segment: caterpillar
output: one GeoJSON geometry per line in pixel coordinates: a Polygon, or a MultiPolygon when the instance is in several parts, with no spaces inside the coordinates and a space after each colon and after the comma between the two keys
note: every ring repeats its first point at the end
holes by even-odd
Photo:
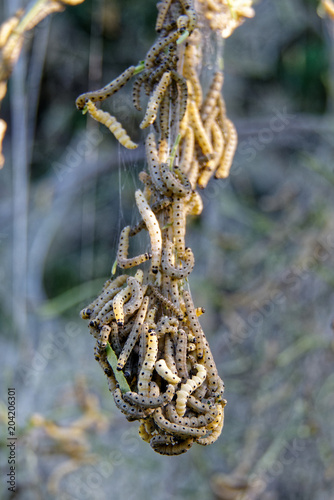
{"type": "Polygon", "coordinates": [[[109,339],[109,335],[111,331],[111,327],[107,325],[103,325],[100,332],[100,341],[99,341],[101,348],[105,348],[107,345],[109,339]]]}
{"type": "Polygon", "coordinates": [[[132,405],[125,401],[124,400],[120,389],[117,387],[114,391],[113,395],[116,406],[121,410],[121,412],[128,416],[134,418],[132,419],[136,419],[145,418],[146,415],[147,417],[147,411],[132,405]]]}
{"type": "Polygon", "coordinates": [[[209,391],[210,389],[213,394],[218,394],[222,395],[224,392],[224,384],[220,377],[219,377],[217,369],[210,349],[208,342],[204,339],[204,353],[203,364],[206,369],[207,373],[207,379],[209,391]]]}
{"type": "Polygon", "coordinates": [[[169,334],[166,334],[165,336],[164,353],[164,357],[166,364],[169,369],[173,374],[177,375],[177,370],[175,361],[174,346],[173,341],[169,334]]]}
{"type": "Polygon", "coordinates": [[[95,104],[89,99],[86,104],[88,112],[92,118],[99,122],[107,127],[120,143],[123,146],[128,149],[134,149],[138,147],[130,138],[127,133],[123,128],[121,124],[117,121],[115,117],[111,116],[109,113],[96,108],[95,104]]]}
{"type": "Polygon", "coordinates": [[[179,121],[181,122],[185,114],[187,107],[188,98],[188,94],[187,81],[180,75],[176,72],[171,70],[171,74],[173,79],[177,84],[180,90],[179,91],[179,121]]]}
{"type": "Polygon", "coordinates": [[[172,0],[164,0],[160,2],[159,7],[157,19],[155,28],[158,33],[161,31],[164,22],[168,11],[170,7],[172,0]]]}
{"type": "Polygon", "coordinates": [[[170,318],[167,316],[162,316],[157,324],[157,328],[156,332],[159,337],[163,336],[166,334],[171,333],[173,336],[177,331],[177,327],[178,321],[174,318],[170,318]]]}
{"type": "Polygon", "coordinates": [[[141,111],[142,110],[140,102],[140,94],[142,85],[148,80],[150,72],[148,70],[144,70],[143,72],[138,75],[134,82],[133,86],[132,95],[132,99],[134,107],[139,111],[141,111]]]}
{"type": "Polygon", "coordinates": [[[76,105],[79,110],[82,110],[88,101],[95,102],[104,100],[108,98],[122,88],[131,78],[134,75],[136,68],[135,66],[129,66],[122,74],[112,81],[107,85],[101,89],[81,94],[76,100],[76,105]]]}
{"type": "Polygon", "coordinates": [[[159,225],[155,215],[145,199],[143,194],[140,190],[136,190],[135,195],[136,203],[139,211],[147,227],[151,241],[152,259],[151,269],[152,273],[157,274],[160,266],[162,246],[161,233],[159,225]]]}
{"type": "Polygon", "coordinates": [[[181,310],[175,307],[175,305],[169,300],[160,293],[154,286],[150,285],[150,288],[152,292],[156,297],[166,308],[171,310],[177,317],[181,322],[184,316],[181,310]]]}
{"type": "Polygon", "coordinates": [[[191,127],[187,127],[183,141],[182,146],[182,152],[181,157],[180,164],[182,171],[183,172],[187,174],[190,169],[190,168],[194,153],[194,133],[192,128],[191,127]]]}
{"type": "Polygon", "coordinates": [[[131,230],[131,226],[126,226],[121,233],[120,238],[117,255],[117,264],[120,268],[127,269],[137,266],[142,263],[145,262],[151,258],[151,255],[147,253],[139,255],[139,256],[131,258],[127,257],[128,253],[129,243],[129,235],[131,230]]]}
{"type": "Polygon", "coordinates": [[[149,387],[149,383],[151,380],[153,371],[157,356],[158,350],[158,343],[156,333],[152,330],[148,330],[145,334],[146,346],[145,353],[145,357],[138,378],[138,386],[139,394],[144,396],[148,396],[149,387]]]}
{"type": "Polygon", "coordinates": [[[186,333],[183,329],[179,329],[178,332],[177,339],[176,354],[175,358],[177,370],[177,372],[182,381],[186,381],[189,377],[186,360],[187,352],[187,337],[186,333]]]}
{"type": "Polygon", "coordinates": [[[199,359],[203,358],[204,352],[204,342],[205,336],[196,314],[196,311],[189,291],[184,291],[183,296],[185,303],[188,321],[191,329],[196,338],[197,350],[197,355],[199,359]]]}
{"type": "Polygon", "coordinates": [[[113,308],[114,316],[116,320],[118,326],[121,327],[124,325],[124,303],[130,299],[131,297],[131,289],[129,285],[127,285],[127,287],[123,289],[114,297],[113,302],[113,308]]]}
{"type": "Polygon", "coordinates": [[[190,33],[195,29],[197,22],[197,15],[192,0],[180,0],[180,2],[189,19],[188,25],[188,29],[190,33]]]}
{"type": "MultiPolygon", "coordinates": [[[[171,200],[167,198],[165,198],[162,200],[157,202],[151,206],[152,211],[156,214],[157,214],[165,209],[171,204],[171,200]]],[[[129,235],[131,237],[135,236],[137,234],[146,227],[144,220],[141,220],[135,227],[131,228],[129,235]]]]}
{"type": "Polygon", "coordinates": [[[194,191],[191,195],[190,199],[189,200],[186,205],[186,214],[189,215],[200,215],[203,209],[203,202],[201,197],[197,191],[194,191]]]}
{"type": "Polygon", "coordinates": [[[99,310],[116,295],[127,280],[127,275],[121,275],[110,282],[110,280],[107,281],[104,286],[101,294],[96,299],[80,312],[80,314],[83,319],[90,319],[95,310],[99,310]]]}
{"type": "Polygon", "coordinates": [[[178,414],[174,405],[170,404],[167,408],[166,412],[169,420],[172,422],[177,423],[181,425],[192,427],[207,427],[207,425],[213,422],[217,417],[218,411],[215,406],[208,407],[206,413],[202,415],[197,416],[185,417],[180,417],[178,414]]]}
{"type": "Polygon", "coordinates": [[[164,272],[168,275],[173,278],[182,279],[188,276],[192,271],[194,267],[195,262],[193,253],[190,248],[186,248],[184,253],[182,257],[184,264],[181,268],[178,268],[173,265],[173,244],[168,240],[162,254],[162,268],[164,272]]]}
{"type": "Polygon", "coordinates": [[[179,280],[175,279],[171,279],[170,282],[170,287],[169,292],[171,300],[175,307],[182,310],[181,303],[180,305],[179,286],[179,280]]]}
{"type": "Polygon", "coordinates": [[[147,54],[145,58],[145,69],[149,69],[154,66],[154,63],[157,57],[162,50],[168,45],[172,43],[175,43],[178,38],[179,38],[180,34],[179,30],[177,30],[164,37],[160,38],[151,48],[147,54]]]}
{"type": "Polygon", "coordinates": [[[154,133],[150,133],[147,137],[145,143],[145,149],[148,162],[148,167],[150,176],[152,181],[158,192],[163,194],[167,196],[171,196],[171,192],[167,188],[164,183],[162,179],[158,157],[158,153],[156,148],[156,144],[155,140],[154,133]]]}
{"type": "Polygon", "coordinates": [[[171,72],[167,70],[163,75],[160,81],[152,94],[148,104],[146,113],[140,125],[141,130],[142,129],[146,128],[154,122],[156,118],[158,109],[161,102],[164,96],[171,79],[171,72]]]}
{"type": "Polygon", "coordinates": [[[153,416],[154,421],[159,428],[165,432],[173,435],[174,436],[185,436],[187,437],[194,436],[198,437],[205,436],[207,432],[205,428],[197,428],[189,427],[182,425],[170,422],[163,416],[161,408],[157,408],[154,413],[153,416]]]}
{"type": "Polygon", "coordinates": [[[162,163],[160,166],[160,170],[163,181],[167,189],[178,196],[186,196],[189,192],[189,190],[181,183],[179,179],[177,179],[166,163],[162,163]]]}
{"type": "Polygon", "coordinates": [[[217,71],[214,76],[211,84],[205,99],[202,106],[200,114],[203,122],[205,122],[212,113],[213,112],[220,95],[222,89],[223,81],[223,74],[221,71],[217,71]]]}
{"type": "MultiPolygon", "coordinates": [[[[221,434],[224,423],[224,407],[226,403],[224,399],[224,403],[218,405],[218,423],[214,429],[212,431],[210,435],[202,438],[199,438],[195,441],[199,444],[205,446],[209,445],[215,442],[221,434]]],[[[208,426],[209,427],[210,423],[208,426]]]]}
{"type": "Polygon", "coordinates": [[[188,451],[191,447],[193,445],[194,439],[190,437],[184,440],[179,441],[175,441],[175,439],[171,436],[166,435],[164,436],[158,434],[153,436],[150,441],[150,444],[154,451],[160,454],[165,455],[179,455],[184,453],[188,451]]]}
{"type": "Polygon", "coordinates": [[[139,310],[134,324],[128,337],[119,356],[117,366],[117,370],[122,370],[134,347],[138,340],[141,330],[142,326],[144,322],[148,307],[149,302],[149,298],[145,297],[139,310]]]}
{"type": "Polygon", "coordinates": [[[185,250],[185,239],[184,241],[185,233],[185,212],[184,208],[185,204],[184,202],[184,198],[175,195],[172,205],[173,221],[173,232],[175,247],[175,249],[179,257],[183,257],[185,250]]]}
{"type": "Polygon", "coordinates": [[[194,131],[195,137],[204,155],[208,156],[212,154],[212,146],[210,142],[206,132],[203,125],[200,114],[196,105],[194,101],[189,100],[188,104],[189,112],[189,117],[193,127],[194,131]]]}
{"type": "Polygon", "coordinates": [[[116,355],[119,356],[119,355],[121,351],[121,347],[119,338],[118,333],[118,328],[117,324],[114,321],[110,323],[110,329],[109,342],[116,355]]]}
{"type": "MultiPolygon", "coordinates": [[[[164,141],[167,145],[167,149],[168,147],[167,139],[169,136],[169,99],[167,94],[166,93],[161,103],[159,111],[159,126],[160,132],[161,142],[164,141]]],[[[160,143],[159,146],[159,161],[160,159],[160,154],[161,156],[160,147],[160,143]]]]}
{"type": "Polygon", "coordinates": [[[176,54],[175,45],[170,45],[167,49],[167,54],[162,53],[161,61],[153,71],[151,71],[148,80],[149,85],[152,87],[161,78],[164,73],[172,68],[176,67],[177,62],[177,58],[176,54]]]}
{"type": "Polygon", "coordinates": [[[152,434],[147,432],[145,425],[144,420],[142,420],[138,430],[139,435],[143,441],[147,442],[149,443],[152,437],[152,434]]]}
{"type": "MultiPolygon", "coordinates": [[[[157,396],[153,396],[150,394],[149,396],[145,397],[134,392],[128,392],[123,395],[124,400],[132,404],[132,405],[136,405],[144,409],[151,408],[155,408],[162,407],[170,403],[174,395],[175,389],[173,385],[169,384],[165,393],[157,396]]],[[[153,383],[151,381],[150,385],[153,383]]]]}
{"type": "Polygon", "coordinates": [[[206,370],[204,366],[197,363],[193,368],[197,369],[197,374],[186,381],[186,383],[181,384],[181,388],[177,391],[176,396],[176,410],[179,416],[183,416],[186,410],[186,406],[187,400],[190,394],[196,390],[204,381],[206,377],[206,370]]]}
{"type": "Polygon", "coordinates": [[[215,171],[223,154],[224,150],[224,139],[223,135],[219,126],[216,122],[213,122],[211,126],[212,134],[212,142],[215,153],[215,158],[211,159],[207,164],[206,168],[202,172],[198,180],[198,184],[200,188],[205,188],[211,177],[215,171]]]}
{"type": "Polygon", "coordinates": [[[178,376],[173,373],[168,367],[165,360],[163,359],[159,359],[155,364],[155,369],[158,374],[165,380],[169,383],[172,384],[177,384],[182,381],[181,380],[178,376]]]}
{"type": "Polygon", "coordinates": [[[198,160],[197,160],[195,156],[192,161],[191,166],[188,172],[188,178],[191,185],[194,190],[196,187],[199,173],[200,167],[198,160]]]}
{"type": "Polygon", "coordinates": [[[237,132],[234,125],[231,120],[226,118],[225,122],[226,130],[226,143],[223,155],[221,161],[220,165],[215,174],[215,178],[226,178],[229,174],[230,169],[232,164],[238,140],[237,132]]]}
{"type": "Polygon", "coordinates": [[[142,288],[139,280],[135,277],[129,277],[127,281],[130,288],[131,293],[131,297],[129,301],[125,304],[123,309],[124,311],[124,315],[128,315],[131,316],[134,312],[138,310],[143,300],[144,292],[143,288],[142,288]]]}

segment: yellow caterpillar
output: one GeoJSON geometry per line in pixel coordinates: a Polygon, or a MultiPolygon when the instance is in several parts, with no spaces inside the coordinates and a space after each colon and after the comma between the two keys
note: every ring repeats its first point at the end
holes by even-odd
{"type": "Polygon", "coordinates": [[[86,104],[88,112],[92,118],[99,122],[107,127],[120,143],[123,146],[128,149],[134,149],[138,147],[130,138],[127,133],[123,128],[121,124],[112,116],[107,112],[100,110],[98,110],[92,101],[88,100],[86,104]]]}
{"type": "Polygon", "coordinates": [[[139,211],[145,223],[148,230],[151,242],[152,258],[151,270],[155,275],[158,271],[160,266],[161,258],[162,244],[161,235],[161,231],[156,217],[151,208],[148,204],[143,194],[140,190],[136,190],[135,195],[136,203],[139,211]]]}

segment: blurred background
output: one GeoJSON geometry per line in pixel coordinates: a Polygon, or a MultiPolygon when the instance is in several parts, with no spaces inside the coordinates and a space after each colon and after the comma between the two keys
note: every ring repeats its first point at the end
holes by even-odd
{"type": "MultiPolygon", "coordinates": [[[[207,448],[196,445],[186,454],[178,457],[158,456],[138,435],[138,423],[129,423],[115,407],[104,376],[93,356],[94,341],[78,312],[98,293],[110,273],[121,228],[137,221],[133,192],[140,186],[137,173],[145,167],[142,132],[137,128],[143,116],[132,107],[131,84],[105,106],[122,122],[132,138],[142,145],[134,152],[125,151],[107,131],[75,109],[75,98],[84,91],[101,87],[144,56],[155,38],[156,1],[152,0],[88,0],[46,19],[27,35],[25,46],[11,79],[0,113],[9,125],[4,144],[6,163],[0,174],[0,222],[1,406],[1,499],[126,499],[327,500],[334,499],[334,377],[333,368],[334,266],[334,22],[317,15],[317,0],[262,0],[255,5],[256,17],[246,21],[224,44],[225,73],[224,92],[228,114],[239,132],[239,145],[229,179],[212,180],[203,194],[204,210],[200,217],[188,221],[187,244],[195,253],[196,267],[189,280],[196,306],[206,308],[201,320],[226,388],[225,428],[217,443],[207,448]],[[7,387],[16,388],[17,420],[17,492],[7,491],[7,387]]],[[[20,0],[0,0],[0,13],[2,21],[26,3],[20,0]]]]}

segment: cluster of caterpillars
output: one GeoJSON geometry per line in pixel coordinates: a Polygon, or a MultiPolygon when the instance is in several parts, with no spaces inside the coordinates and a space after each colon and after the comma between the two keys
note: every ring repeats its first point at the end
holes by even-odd
{"type": "Polygon", "coordinates": [[[81,311],[82,318],[89,320],[90,333],[96,338],[95,357],[106,375],[117,407],[126,415],[127,420],[140,420],[139,434],[156,452],[166,455],[177,455],[185,452],[195,443],[206,445],[213,443],[220,435],[224,420],[224,385],[219,375],[208,343],[198,318],[205,311],[194,306],[189,287],[188,278],[194,267],[194,253],[185,244],[186,216],[200,214],[203,207],[202,200],[197,188],[204,188],[214,174],[217,178],[228,176],[237,142],[236,130],[226,115],[224,101],[221,94],[223,75],[218,69],[212,76],[212,83],[204,98],[199,76],[201,53],[201,33],[198,27],[198,19],[192,0],[166,0],[159,2],[156,29],[159,35],[143,61],[138,66],[129,68],[119,77],[102,89],[80,95],[76,102],[78,108],[88,111],[92,117],[105,124],[125,147],[131,148],[136,146],[122,127],[109,113],[97,109],[95,103],[111,96],[134,76],[133,101],[136,108],[141,111],[141,88],[148,94],[147,108],[140,127],[144,129],[150,127],[145,141],[147,169],[138,175],[143,187],[135,192],[135,199],[140,219],[135,227],[126,226],[121,232],[114,270],[128,270],[143,265],[143,269],[137,269],[134,275],[122,274],[107,281],[99,297],[81,311]],[[129,256],[130,239],[143,230],[149,233],[150,248],[137,256],[129,256]]]}

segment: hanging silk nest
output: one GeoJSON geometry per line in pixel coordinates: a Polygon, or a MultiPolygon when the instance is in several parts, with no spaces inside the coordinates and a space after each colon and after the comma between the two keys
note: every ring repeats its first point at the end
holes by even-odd
{"type": "Polygon", "coordinates": [[[212,177],[223,178],[228,176],[237,143],[237,135],[233,123],[227,118],[222,94],[223,72],[218,67],[213,75],[211,85],[204,97],[199,75],[202,55],[199,15],[210,21],[208,13],[226,11],[225,22],[232,32],[243,16],[251,14],[249,2],[243,2],[245,9],[235,6],[238,2],[200,1],[198,13],[191,0],[166,0],[158,3],[156,30],[160,34],[142,62],[129,68],[104,88],[80,95],[76,102],[78,108],[109,128],[123,146],[130,149],[137,147],[120,123],[107,112],[97,109],[96,104],[112,96],[133,78],[133,104],[141,112],[141,94],[142,88],[149,98],[140,129],[150,128],[145,141],[148,169],[138,174],[143,187],[134,192],[139,221],[135,227],[126,226],[121,233],[114,271],[136,268],[144,263],[144,271],[138,268],[134,275],[120,274],[106,282],[100,295],[80,313],[88,321],[91,334],[96,338],[95,357],[105,374],[116,405],[129,420],[140,420],[139,434],[156,452],[166,455],[177,455],[185,452],[195,443],[207,445],[216,441],[222,431],[224,419],[224,384],[218,373],[213,356],[199,320],[203,309],[194,305],[187,280],[195,265],[194,253],[185,243],[187,215],[200,215],[203,205],[198,188],[204,189],[212,177]],[[151,251],[129,257],[130,239],[141,231],[148,231],[151,251]]]}

